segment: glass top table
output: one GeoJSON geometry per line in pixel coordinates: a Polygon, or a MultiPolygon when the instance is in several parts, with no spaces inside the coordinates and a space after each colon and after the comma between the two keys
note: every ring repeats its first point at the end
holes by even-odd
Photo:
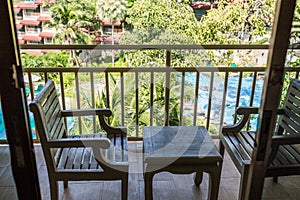
{"type": "Polygon", "coordinates": [[[153,199],[152,188],[152,179],[155,174],[163,171],[167,171],[176,174],[187,174],[196,172],[194,182],[199,186],[202,180],[203,172],[210,174],[209,192],[208,199],[217,199],[219,187],[222,164],[222,157],[204,126],[147,126],[143,128],[143,140],[144,162],[145,199],[153,199]]]}

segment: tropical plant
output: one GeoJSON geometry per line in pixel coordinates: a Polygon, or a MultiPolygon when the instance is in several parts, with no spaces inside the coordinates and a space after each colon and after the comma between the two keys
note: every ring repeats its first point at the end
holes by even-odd
{"type": "MultiPolygon", "coordinates": [[[[100,29],[100,23],[96,13],[96,1],[94,0],[90,1],[86,0],[82,1],[76,0],[59,0],[54,4],[50,4],[50,9],[52,13],[51,21],[50,21],[47,26],[57,28],[54,37],[54,43],[79,44],[88,44],[92,43],[92,38],[91,31],[100,29]]],[[[80,65],[74,49],[70,53],[70,60],[78,66],[80,65]]]]}
{"type": "MultiPolygon", "coordinates": [[[[114,32],[114,27],[116,22],[119,21],[123,20],[125,16],[127,8],[127,4],[126,0],[98,0],[97,3],[98,14],[101,20],[107,20],[111,23],[112,29],[112,36],[111,34],[112,40],[112,45],[114,45],[114,37],[115,39],[114,32]]],[[[114,68],[114,51],[112,54],[112,65],[114,68]]]]}

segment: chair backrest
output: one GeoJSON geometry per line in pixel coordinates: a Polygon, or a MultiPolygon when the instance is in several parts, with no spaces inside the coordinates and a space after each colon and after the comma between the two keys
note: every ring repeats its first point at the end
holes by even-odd
{"type": "Polygon", "coordinates": [[[61,118],[61,109],[58,97],[56,93],[55,85],[53,81],[49,80],[44,87],[36,97],[30,104],[30,109],[34,114],[35,123],[36,129],[40,138],[41,143],[46,143],[50,139],[58,139],[66,136],[66,129],[63,116],[61,118]]]}
{"type": "Polygon", "coordinates": [[[294,79],[293,79],[289,86],[285,99],[283,106],[284,111],[284,115],[281,115],[279,119],[278,125],[278,129],[277,134],[300,134],[300,80],[294,79]]]}

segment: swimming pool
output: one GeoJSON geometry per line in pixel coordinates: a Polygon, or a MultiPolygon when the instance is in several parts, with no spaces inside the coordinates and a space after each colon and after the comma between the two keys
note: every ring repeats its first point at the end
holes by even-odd
{"type": "MultiPolygon", "coordinates": [[[[0,104],[0,140],[4,140],[6,139],[6,135],[4,121],[3,119],[2,108],[0,104]]],[[[33,113],[32,114],[29,110],[29,116],[30,126],[32,131],[32,135],[33,139],[36,139],[35,128],[34,118],[33,113]]],[[[68,117],[67,120],[67,127],[71,127],[76,128],[76,126],[74,126],[74,117],[68,117]]]]}
{"type": "MultiPolygon", "coordinates": [[[[230,76],[228,79],[226,98],[225,104],[224,117],[224,124],[233,124],[234,120],[234,116],[236,107],[241,106],[250,106],[250,102],[252,90],[253,76],[246,76],[242,78],[240,96],[239,101],[239,105],[236,105],[236,100],[238,91],[239,81],[239,76],[230,76]]],[[[221,111],[223,99],[224,83],[224,78],[220,77],[216,75],[213,81],[214,88],[212,92],[211,109],[211,120],[215,120],[218,122],[220,121],[221,111]]],[[[198,106],[202,113],[206,115],[208,110],[209,91],[210,85],[210,73],[200,73],[199,85],[198,106]]],[[[256,81],[253,99],[252,106],[259,107],[261,102],[261,98],[264,80],[262,78],[258,78],[256,81]]],[[[187,73],[185,78],[186,83],[195,84],[196,82],[196,73],[187,73]]],[[[257,118],[253,118],[250,123],[251,127],[255,129],[257,125],[257,118]]]]}
{"type": "MultiPolygon", "coordinates": [[[[0,140],[4,140],[6,139],[6,135],[4,121],[2,112],[2,108],[0,104],[0,140]]],[[[29,117],[31,130],[34,130],[35,129],[34,118],[32,113],[30,111],[29,113],[29,117]]],[[[33,131],[32,135],[33,139],[36,139],[36,136],[33,131]]]]}

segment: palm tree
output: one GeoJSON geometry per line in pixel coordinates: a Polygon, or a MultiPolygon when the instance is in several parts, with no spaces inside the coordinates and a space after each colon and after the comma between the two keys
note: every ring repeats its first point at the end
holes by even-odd
{"type": "MultiPolygon", "coordinates": [[[[127,4],[126,0],[98,0],[97,4],[98,14],[101,20],[107,19],[111,24],[112,26],[112,46],[114,43],[114,25],[118,20],[122,20],[125,16],[127,8],[127,4]]],[[[114,66],[114,54],[112,54],[112,66],[114,66]]]]}
{"type": "MultiPolygon", "coordinates": [[[[93,29],[99,29],[99,24],[96,28],[95,23],[97,26],[97,18],[95,6],[96,6],[96,1],[82,1],[74,0],[70,1],[64,0],[60,0],[55,3],[50,8],[52,12],[52,18],[48,26],[56,28],[56,32],[54,37],[54,41],[58,43],[73,44],[78,44],[83,43],[88,44],[92,42],[91,33],[90,35],[89,30],[92,26],[93,29]]],[[[79,67],[79,62],[74,49],[70,53],[70,57],[73,62],[79,67]]]]}

